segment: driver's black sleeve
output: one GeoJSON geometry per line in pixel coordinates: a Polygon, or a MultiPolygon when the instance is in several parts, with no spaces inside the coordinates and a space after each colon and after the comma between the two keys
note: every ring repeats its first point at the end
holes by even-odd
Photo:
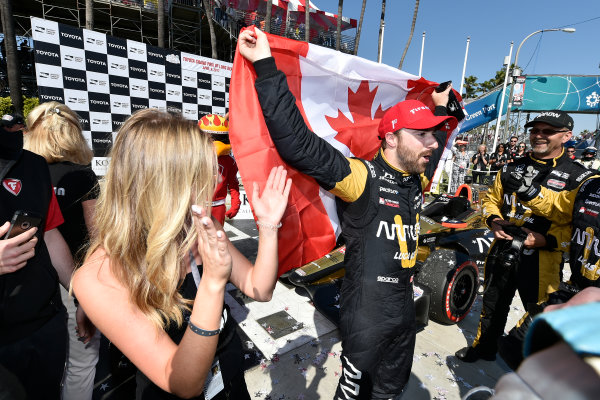
{"type": "Polygon", "coordinates": [[[303,173],[313,177],[324,189],[329,190],[333,189],[337,183],[342,181],[352,173],[348,159],[327,142],[309,130],[295,103],[296,99],[289,90],[285,74],[277,69],[274,58],[270,57],[253,63],[257,74],[255,85],[265,121],[272,139],[281,157],[289,164],[303,173]]]}

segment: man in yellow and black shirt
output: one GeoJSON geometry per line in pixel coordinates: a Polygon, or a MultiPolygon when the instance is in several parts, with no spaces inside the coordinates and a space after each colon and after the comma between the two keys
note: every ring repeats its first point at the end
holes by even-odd
{"type": "Polygon", "coordinates": [[[534,182],[555,192],[575,189],[592,173],[584,167],[572,161],[562,147],[572,137],[573,119],[566,113],[559,110],[541,112],[536,118],[525,125],[529,130],[532,153],[507,165],[501,170],[486,198],[482,203],[484,218],[496,237],[485,264],[485,289],[481,316],[477,335],[472,345],[457,351],[456,356],[464,362],[473,362],[479,359],[494,360],[498,347],[497,341],[503,334],[511,302],[517,289],[525,309],[545,301],[550,293],[557,291],[561,280],[562,254],[567,250],[570,239],[570,227],[565,222],[553,222],[547,216],[533,212],[522,204],[515,193],[507,190],[502,186],[506,176],[515,173],[523,175],[529,171],[534,182]],[[507,268],[494,261],[501,257],[489,257],[500,253],[513,238],[502,229],[509,224],[523,227],[527,233],[519,262],[513,268],[507,268]]]}
{"type": "Polygon", "coordinates": [[[342,359],[343,371],[334,399],[395,399],[399,397],[410,376],[416,333],[412,280],[416,258],[423,185],[431,179],[443,151],[447,133],[439,128],[455,129],[457,120],[445,113],[449,90],[431,95],[436,106],[434,113],[421,102],[414,100],[403,101],[387,110],[379,125],[382,146],[375,158],[371,161],[345,157],[331,145],[308,129],[295,103],[295,99],[287,85],[286,76],[278,70],[270,51],[266,35],[258,30],[246,30],[240,35],[238,44],[242,55],[253,63],[257,76],[255,85],[267,127],[279,154],[287,163],[313,178],[325,189],[335,195],[338,213],[347,250],[344,258],[345,276],[341,290],[340,309],[340,329],[342,336],[342,359]]]}

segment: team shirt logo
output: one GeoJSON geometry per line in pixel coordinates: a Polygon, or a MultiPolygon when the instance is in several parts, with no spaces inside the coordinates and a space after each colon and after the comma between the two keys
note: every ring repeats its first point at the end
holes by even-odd
{"type": "Polygon", "coordinates": [[[18,196],[22,188],[22,184],[20,180],[18,179],[8,178],[3,180],[3,186],[11,193],[16,196],[18,196]]]}

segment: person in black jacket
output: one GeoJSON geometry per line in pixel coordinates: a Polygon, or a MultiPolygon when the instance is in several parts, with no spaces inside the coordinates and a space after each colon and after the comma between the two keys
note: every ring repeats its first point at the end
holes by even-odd
{"type": "Polygon", "coordinates": [[[446,139],[446,132],[438,129],[453,129],[457,124],[456,118],[445,115],[450,88],[431,95],[436,106],[435,113],[422,103],[415,100],[403,101],[387,110],[379,125],[379,136],[382,141],[381,148],[373,160],[347,158],[325,141],[309,130],[295,104],[295,99],[288,88],[285,75],[277,69],[265,34],[257,29],[243,31],[238,41],[241,54],[253,64],[257,74],[255,86],[269,132],[281,157],[292,166],[316,179],[321,186],[336,196],[337,208],[347,249],[344,260],[345,276],[341,290],[340,330],[342,335],[342,375],[335,395],[335,399],[399,398],[410,376],[416,335],[412,280],[416,258],[423,185],[431,179],[442,153],[446,139]]]}
{"type": "Polygon", "coordinates": [[[487,148],[485,144],[480,144],[478,147],[478,152],[472,156],[471,161],[473,165],[473,183],[484,184],[484,177],[488,174],[487,170],[488,170],[490,156],[486,152],[486,148],[487,148]]]}
{"type": "MultiPolygon", "coordinates": [[[[58,229],[63,220],[52,186],[47,165],[42,157],[23,149],[23,135],[21,131],[9,132],[0,127],[0,178],[2,182],[0,189],[0,220],[3,224],[0,228],[0,308],[0,364],[17,377],[31,399],[59,399],[61,382],[66,354],[67,333],[66,316],[59,289],[59,284],[68,289],[73,267],[73,262],[68,247],[58,229]],[[3,239],[9,228],[9,222],[17,209],[42,218],[38,229],[33,228],[11,239],[3,239]]],[[[88,336],[85,324],[79,323],[79,336],[87,340],[88,336]]],[[[86,319],[83,310],[78,309],[80,321],[86,319]]]]}

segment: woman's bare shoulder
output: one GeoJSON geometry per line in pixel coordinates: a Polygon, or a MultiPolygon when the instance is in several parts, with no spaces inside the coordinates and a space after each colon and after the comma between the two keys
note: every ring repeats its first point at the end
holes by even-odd
{"type": "Polygon", "coordinates": [[[90,255],[86,259],[82,266],[75,271],[73,278],[73,287],[77,294],[78,291],[94,291],[99,289],[104,290],[108,288],[117,289],[122,289],[122,286],[113,274],[110,260],[105,250],[100,248],[95,251],[90,255]]]}

